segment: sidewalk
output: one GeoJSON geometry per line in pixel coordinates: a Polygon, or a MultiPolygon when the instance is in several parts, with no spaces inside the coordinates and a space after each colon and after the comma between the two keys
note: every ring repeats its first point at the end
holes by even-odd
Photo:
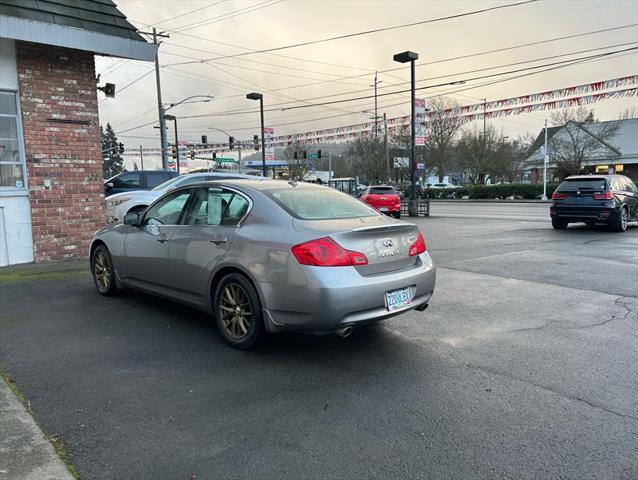
{"type": "Polygon", "coordinates": [[[11,390],[8,384],[0,376],[0,480],[70,480],[74,479],[64,463],[58,456],[53,447],[22,404],[11,390]]]}

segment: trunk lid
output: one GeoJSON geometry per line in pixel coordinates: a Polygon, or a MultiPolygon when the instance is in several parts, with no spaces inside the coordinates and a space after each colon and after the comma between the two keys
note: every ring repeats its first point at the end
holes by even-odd
{"type": "Polygon", "coordinates": [[[385,217],[376,217],[330,220],[294,220],[293,225],[296,230],[306,232],[313,238],[320,238],[324,236],[329,236],[345,249],[362,253],[366,256],[368,261],[367,265],[355,267],[360,274],[365,276],[386,273],[410,267],[417,262],[417,256],[409,257],[410,246],[416,242],[419,230],[417,226],[410,223],[393,221],[385,217]]]}

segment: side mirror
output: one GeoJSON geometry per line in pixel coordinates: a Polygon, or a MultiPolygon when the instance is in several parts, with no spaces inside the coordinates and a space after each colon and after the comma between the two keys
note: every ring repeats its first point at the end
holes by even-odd
{"type": "Polygon", "coordinates": [[[140,222],[140,214],[137,212],[130,212],[132,213],[127,213],[124,218],[123,222],[125,225],[138,226],[140,222]]]}

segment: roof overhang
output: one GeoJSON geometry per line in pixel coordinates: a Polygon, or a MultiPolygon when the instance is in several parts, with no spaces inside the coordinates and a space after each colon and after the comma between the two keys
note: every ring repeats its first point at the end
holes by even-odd
{"type": "Polygon", "coordinates": [[[158,46],[154,44],[126,38],[66,26],[47,23],[8,16],[0,16],[0,38],[6,38],[10,39],[56,46],[86,51],[101,55],[118,57],[135,60],[150,61],[154,60],[158,46]]]}

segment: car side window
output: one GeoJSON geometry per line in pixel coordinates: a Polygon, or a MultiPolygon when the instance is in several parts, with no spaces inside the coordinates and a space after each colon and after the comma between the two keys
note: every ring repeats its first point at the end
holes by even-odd
{"type": "Polygon", "coordinates": [[[635,193],[638,193],[638,188],[636,185],[631,179],[627,178],[626,177],[625,182],[626,182],[628,191],[635,193]]]}
{"type": "Polygon", "coordinates": [[[146,178],[147,184],[147,188],[150,189],[154,188],[162,183],[163,183],[171,178],[171,175],[168,173],[153,173],[148,173],[146,178]]]}
{"type": "Polygon", "coordinates": [[[191,190],[183,190],[169,195],[151,207],[146,214],[144,218],[144,225],[177,225],[179,221],[182,211],[187,202],[191,192],[191,190]]]}
{"type": "Polygon", "coordinates": [[[248,209],[249,203],[243,196],[232,191],[217,187],[198,189],[191,209],[185,220],[186,224],[190,225],[231,226],[236,226],[243,217],[248,209]]]}
{"type": "Polygon", "coordinates": [[[140,187],[140,177],[139,173],[135,172],[130,172],[121,175],[113,180],[114,188],[127,188],[131,189],[140,187]]]}

